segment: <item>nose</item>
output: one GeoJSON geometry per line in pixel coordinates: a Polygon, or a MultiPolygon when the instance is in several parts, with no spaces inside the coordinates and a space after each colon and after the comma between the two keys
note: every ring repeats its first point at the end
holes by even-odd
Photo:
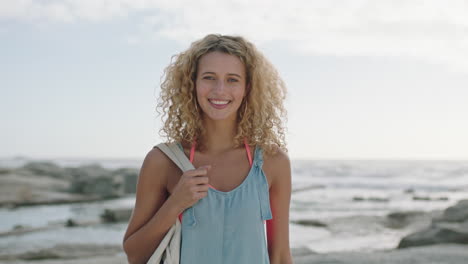
{"type": "Polygon", "coordinates": [[[225,84],[223,80],[218,80],[216,83],[215,90],[223,91],[225,88],[225,84]]]}

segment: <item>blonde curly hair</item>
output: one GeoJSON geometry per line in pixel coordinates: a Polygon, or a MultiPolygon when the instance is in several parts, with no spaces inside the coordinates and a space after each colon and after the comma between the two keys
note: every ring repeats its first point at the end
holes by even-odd
{"type": "MultiPolygon", "coordinates": [[[[195,86],[199,59],[204,55],[210,52],[217,51],[236,56],[242,61],[246,69],[246,95],[237,112],[237,132],[234,138],[236,147],[242,145],[245,137],[249,145],[258,145],[268,154],[274,154],[279,149],[287,152],[285,140],[285,132],[286,110],[283,105],[286,93],[286,88],[285,84],[274,67],[254,45],[240,36],[231,36],[215,34],[210,34],[200,40],[193,42],[189,49],[172,57],[170,65],[165,68],[157,108],[162,110],[162,120],[164,125],[160,130],[160,135],[169,142],[175,141],[188,143],[203,136],[205,132],[202,122],[202,110],[197,101],[195,86]]],[[[203,142],[197,142],[198,148],[203,149],[203,142]]]]}

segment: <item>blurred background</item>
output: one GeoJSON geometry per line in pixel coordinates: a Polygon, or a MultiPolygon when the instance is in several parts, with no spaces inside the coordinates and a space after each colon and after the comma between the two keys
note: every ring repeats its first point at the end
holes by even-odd
{"type": "Polygon", "coordinates": [[[0,1],[0,87],[1,91],[0,184],[0,263],[125,263],[121,243],[134,200],[135,185],[139,169],[147,152],[163,140],[157,135],[162,123],[155,110],[161,77],[172,56],[188,48],[191,42],[211,33],[242,35],[254,43],[274,64],[287,84],[288,146],[293,169],[293,190],[290,215],[290,242],[296,262],[329,257],[352,259],[346,252],[356,252],[370,258],[404,253],[409,258],[436,251],[450,256],[434,263],[457,263],[456,257],[464,258],[468,239],[468,205],[461,200],[468,199],[468,20],[468,1],[341,1],[250,1],[74,0],[0,1]],[[407,248],[416,247],[421,251],[408,253],[407,248]]]}

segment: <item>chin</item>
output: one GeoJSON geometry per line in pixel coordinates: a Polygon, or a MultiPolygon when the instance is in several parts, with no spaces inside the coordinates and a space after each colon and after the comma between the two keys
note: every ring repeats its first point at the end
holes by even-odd
{"type": "Polygon", "coordinates": [[[210,114],[204,113],[204,115],[203,115],[205,119],[209,119],[215,121],[233,120],[236,120],[236,115],[234,114],[228,115],[230,114],[210,114]]]}

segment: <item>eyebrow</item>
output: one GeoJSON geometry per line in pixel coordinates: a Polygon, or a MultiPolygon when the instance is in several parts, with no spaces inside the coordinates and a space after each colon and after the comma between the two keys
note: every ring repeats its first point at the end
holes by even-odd
{"type": "MultiPolygon", "coordinates": [[[[243,77],[235,73],[228,73],[228,75],[231,75],[239,77],[237,78],[241,78],[243,77]]],[[[203,72],[202,75],[207,74],[212,74],[216,75],[216,73],[212,72],[203,72]]]]}

